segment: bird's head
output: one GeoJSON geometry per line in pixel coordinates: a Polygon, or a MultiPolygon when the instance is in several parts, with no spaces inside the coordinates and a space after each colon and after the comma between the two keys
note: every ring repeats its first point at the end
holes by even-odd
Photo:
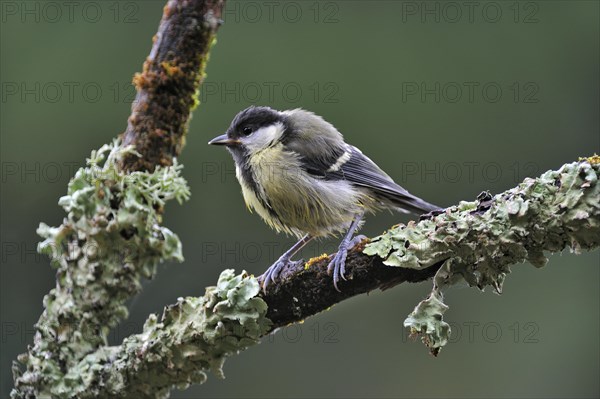
{"type": "Polygon", "coordinates": [[[238,113],[234,118],[225,134],[215,137],[209,144],[226,146],[238,165],[245,165],[256,154],[268,148],[281,144],[281,148],[287,152],[294,152],[300,156],[320,159],[329,154],[337,155],[343,151],[343,137],[332,125],[316,114],[302,109],[279,111],[263,106],[251,106],[238,113]]]}
{"type": "Polygon", "coordinates": [[[253,106],[243,110],[237,114],[231,123],[225,134],[216,137],[208,143],[212,145],[225,145],[234,156],[238,153],[252,154],[264,149],[275,144],[280,141],[286,129],[286,115],[283,113],[268,107],[261,107],[253,106]]]}

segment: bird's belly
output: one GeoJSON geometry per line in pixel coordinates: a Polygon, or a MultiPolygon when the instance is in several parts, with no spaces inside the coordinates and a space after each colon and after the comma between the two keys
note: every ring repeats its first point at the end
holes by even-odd
{"type": "Polygon", "coordinates": [[[314,178],[299,168],[293,167],[274,167],[257,169],[256,178],[258,182],[258,186],[263,188],[263,202],[258,197],[259,193],[255,193],[249,190],[244,194],[247,203],[251,203],[264,220],[275,229],[300,236],[307,233],[316,236],[328,236],[347,229],[357,213],[362,212],[363,194],[346,181],[338,181],[334,182],[314,178]]]}

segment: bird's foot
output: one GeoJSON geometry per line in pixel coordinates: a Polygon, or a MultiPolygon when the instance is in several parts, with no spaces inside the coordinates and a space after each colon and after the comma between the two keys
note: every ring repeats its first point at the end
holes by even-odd
{"type": "Polygon", "coordinates": [[[295,265],[304,261],[293,261],[288,257],[282,256],[272,265],[271,265],[263,275],[259,277],[259,282],[263,291],[266,295],[266,290],[270,283],[276,281],[280,273],[286,266],[290,265],[295,265]]]}
{"type": "Polygon", "coordinates": [[[360,234],[358,234],[351,240],[349,245],[348,248],[353,248],[363,243],[364,240],[368,239],[368,237],[364,235],[360,234]]]}
{"type": "Polygon", "coordinates": [[[345,264],[349,248],[352,248],[361,243],[367,236],[361,235],[356,235],[352,240],[348,241],[344,240],[340,245],[337,252],[329,264],[327,270],[328,274],[333,274],[333,280],[335,289],[339,292],[341,292],[338,287],[338,283],[340,279],[346,280],[345,275],[345,264]]]}

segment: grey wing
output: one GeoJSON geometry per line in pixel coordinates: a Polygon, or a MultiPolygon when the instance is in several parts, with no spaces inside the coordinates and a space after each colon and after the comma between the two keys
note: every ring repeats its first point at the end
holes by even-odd
{"type": "Polygon", "coordinates": [[[299,158],[303,167],[307,172],[315,177],[324,178],[327,171],[333,165],[346,153],[348,146],[337,132],[337,136],[334,134],[322,134],[304,135],[293,137],[289,136],[285,139],[284,143],[287,149],[295,153],[299,158]]]}
{"type": "Polygon", "coordinates": [[[354,146],[346,144],[345,151],[340,155],[328,160],[328,165],[324,166],[321,159],[317,164],[305,159],[304,161],[307,171],[312,174],[330,180],[346,180],[356,186],[368,189],[383,202],[398,208],[418,214],[431,212],[440,208],[414,196],[397,184],[370,159],[354,146]]]}

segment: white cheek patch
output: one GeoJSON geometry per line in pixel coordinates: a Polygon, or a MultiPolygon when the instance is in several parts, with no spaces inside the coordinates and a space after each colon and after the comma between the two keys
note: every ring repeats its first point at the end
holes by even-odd
{"type": "Polygon", "coordinates": [[[282,123],[277,123],[272,125],[266,126],[259,129],[253,133],[248,138],[242,139],[248,149],[249,149],[253,152],[261,150],[266,148],[277,141],[283,134],[284,128],[282,123]]]}
{"type": "Polygon", "coordinates": [[[280,138],[283,132],[283,127],[281,123],[276,124],[272,125],[261,128],[254,133],[256,135],[259,137],[263,137],[266,141],[272,141],[276,139],[280,138]]]}

